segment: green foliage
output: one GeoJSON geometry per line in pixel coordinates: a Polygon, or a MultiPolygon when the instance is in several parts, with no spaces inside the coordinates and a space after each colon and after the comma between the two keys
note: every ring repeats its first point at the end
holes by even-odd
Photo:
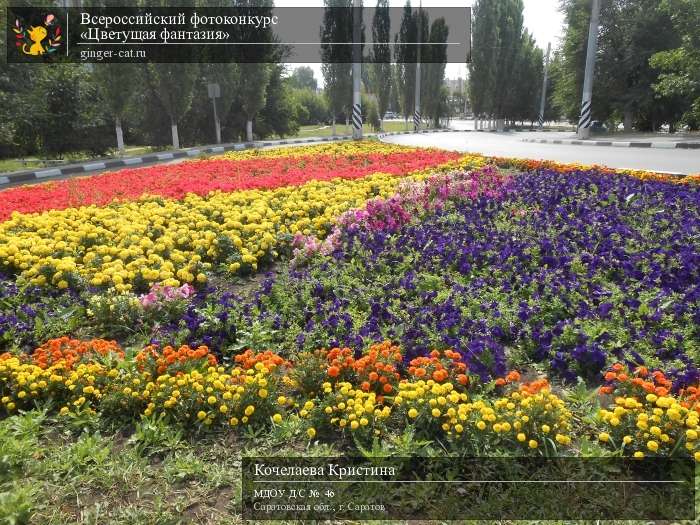
{"type": "MultiPolygon", "coordinates": [[[[448,114],[447,101],[448,94],[443,84],[447,55],[447,41],[449,31],[444,19],[440,18],[434,21],[431,26],[428,41],[433,44],[430,48],[430,56],[425,57],[426,63],[422,70],[421,89],[422,111],[423,115],[432,120],[433,127],[438,127],[441,118],[448,114]]],[[[429,21],[425,20],[425,25],[429,21]]]]}
{"type": "MultiPolygon", "coordinates": [[[[665,69],[664,52],[681,44],[678,36],[684,34],[673,26],[671,12],[666,11],[657,0],[609,0],[601,4],[600,27],[593,96],[593,119],[614,122],[624,120],[627,129],[634,124],[638,130],[653,130],[666,123],[674,127],[688,103],[677,96],[683,93],[661,87],[654,91],[654,84],[661,78],[656,68],[665,69]]],[[[561,113],[572,122],[576,122],[579,116],[591,7],[591,0],[563,0],[562,6],[566,19],[566,30],[560,51],[553,68],[554,89],[554,102],[561,113]]]]}
{"type": "Polygon", "coordinates": [[[36,505],[37,489],[30,484],[17,481],[7,487],[8,491],[4,489],[0,489],[0,524],[5,525],[21,525],[29,523],[33,509],[36,505]]]}
{"type": "Polygon", "coordinates": [[[487,0],[479,0],[474,7],[473,39],[475,44],[472,51],[472,61],[470,68],[469,96],[474,113],[481,116],[513,120],[534,120],[538,114],[543,72],[543,52],[535,44],[534,38],[523,28],[523,0],[506,0],[502,2],[494,2],[487,0]]]}
{"type": "Polygon", "coordinates": [[[417,51],[417,46],[407,44],[417,41],[417,18],[413,16],[410,1],[408,0],[403,9],[401,25],[398,33],[395,37],[395,51],[397,64],[395,70],[395,81],[401,112],[406,120],[413,115],[415,102],[415,86],[417,51]]]}
{"type": "Polygon", "coordinates": [[[193,91],[198,70],[198,64],[164,64],[149,64],[145,66],[146,77],[156,95],[160,101],[172,124],[177,124],[182,117],[189,109],[192,103],[193,91]]]}
{"type": "Polygon", "coordinates": [[[260,136],[276,135],[282,137],[296,134],[299,130],[299,120],[300,106],[291,89],[286,86],[285,80],[282,76],[284,69],[283,65],[273,64],[268,66],[271,73],[266,90],[265,106],[261,110],[256,121],[256,132],[260,136]]]}
{"type": "Polygon", "coordinates": [[[291,95],[294,99],[297,106],[297,117],[300,125],[308,125],[325,123],[329,121],[329,110],[327,100],[323,95],[307,89],[292,89],[291,95]]]}
{"type": "Polygon", "coordinates": [[[318,89],[318,84],[316,78],[315,78],[313,69],[307,66],[301,66],[294,69],[294,70],[289,77],[289,83],[290,87],[300,90],[306,90],[314,92],[318,89]]]}
{"type": "Polygon", "coordinates": [[[379,131],[381,128],[381,122],[379,114],[377,101],[374,97],[363,96],[362,103],[363,121],[370,125],[374,131],[379,131]]]}
{"type": "Polygon", "coordinates": [[[168,425],[162,417],[158,418],[150,418],[144,418],[137,424],[134,432],[129,441],[132,446],[133,444],[139,456],[149,456],[163,454],[182,448],[184,444],[182,440],[182,431],[173,426],[168,425]]]}
{"type": "Polygon", "coordinates": [[[321,31],[321,38],[322,72],[324,80],[324,91],[331,115],[331,119],[334,125],[336,118],[350,107],[352,99],[352,79],[350,57],[352,46],[342,46],[340,50],[328,43],[335,42],[347,42],[352,41],[352,9],[335,9],[333,8],[352,7],[352,0],[324,0],[324,22],[321,31]]]}
{"type": "MultiPolygon", "coordinates": [[[[379,45],[374,45],[372,50],[373,60],[369,73],[371,88],[377,99],[377,108],[379,119],[382,120],[389,107],[392,88],[391,52],[389,44],[383,44],[379,45]]],[[[373,42],[389,42],[391,32],[388,0],[378,0],[372,24],[373,42]]]]}
{"type": "Polygon", "coordinates": [[[650,60],[650,65],[659,71],[658,81],[653,86],[656,93],[665,98],[669,98],[680,104],[680,109],[683,113],[682,121],[696,130],[700,125],[700,63],[700,0],[664,0],[659,9],[672,20],[673,27],[672,32],[679,36],[680,40],[675,48],[654,54],[650,60]]]}

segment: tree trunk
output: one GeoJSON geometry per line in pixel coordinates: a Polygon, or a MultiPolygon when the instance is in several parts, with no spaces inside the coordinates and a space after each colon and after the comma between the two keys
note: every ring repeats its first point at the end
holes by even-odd
{"type": "Polygon", "coordinates": [[[252,120],[248,119],[246,123],[246,138],[247,142],[253,142],[253,124],[252,120]]]}
{"type": "Polygon", "coordinates": [[[115,126],[117,142],[117,148],[120,155],[123,155],[125,150],[124,143],[122,125],[120,117],[116,117],[115,122],[115,126]]]}
{"type": "Polygon", "coordinates": [[[173,144],[173,149],[178,149],[180,148],[180,144],[179,140],[177,123],[173,121],[171,121],[172,145],[173,144]]]}
{"type": "Polygon", "coordinates": [[[332,118],[332,136],[336,137],[336,119],[335,114],[332,118]]]}
{"type": "Polygon", "coordinates": [[[383,118],[380,118],[379,123],[379,132],[383,132],[384,131],[383,124],[383,118]]]}
{"type": "Polygon", "coordinates": [[[624,119],[623,123],[624,127],[624,133],[628,133],[632,132],[633,116],[633,112],[628,110],[624,112],[624,119]]]}

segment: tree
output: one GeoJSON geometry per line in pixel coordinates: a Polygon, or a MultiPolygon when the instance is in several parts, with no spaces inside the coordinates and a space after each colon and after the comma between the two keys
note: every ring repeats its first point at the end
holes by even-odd
{"type": "Polygon", "coordinates": [[[329,114],[328,105],[326,99],[323,95],[307,89],[297,89],[289,88],[292,96],[294,97],[298,106],[298,116],[299,124],[306,125],[324,123],[329,120],[329,114]]]}
{"type": "Polygon", "coordinates": [[[117,148],[120,153],[124,153],[124,142],[122,125],[134,94],[134,78],[138,74],[137,69],[133,64],[123,63],[97,64],[93,66],[93,77],[98,87],[102,99],[110,115],[114,119],[117,148]]]}
{"type": "Polygon", "coordinates": [[[240,98],[242,109],[246,117],[246,140],[249,142],[253,141],[253,120],[259,111],[265,106],[267,89],[266,89],[271,77],[271,68],[269,64],[257,63],[245,63],[240,65],[241,73],[238,91],[240,98]]]}
{"type": "Polygon", "coordinates": [[[370,70],[370,82],[372,90],[376,97],[377,108],[379,119],[379,129],[383,129],[383,119],[389,107],[392,87],[391,52],[389,44],[391,32],[390,21],[390,14],[388,0],[378,0],[373,19],[372,28],[373,39],[372,62],[370,70]]]}
{"type": "Polygon", "coordinates": [[[472,30],[473,36],[472,61],[469,65],[469,99],[476,117],[492,116],[494,109],[494,95],[496,87],[496,55],[500,42],[497,27],[497,2],[490,0],[477,0],[473,7],[473,23],[472,30]]]}
{"type": "Polygon", "coordinates": [[[409,44],[417,41],[417,18],[413,15],[411,7],[410,0],[407,1],[403,9],[401,25],[398,33],[395,37],[396,60],[397,64],[396,73],[396,83],[399,96],[400,108],[407,126],[409,117],[413,114],[415,103],[415,82],[417,55],[416,50],[416,46],[409,44]]]}
{"type": "Polygon", "coordinates": [[[700,0],[664,0],[660,8],[670,16],[674,27],[674,33],[680,36],[680,41],[675,48],[659,52],[652,56],[650,64],[660,72],[658,80],[653,86],[656,93],[663,97],[677,102],[684,101],[682,120],[693,129],[700,127],[700,30],[700,0]]]}
{"type": "Polygon", "coordinates": [[[261,137],[274,134],[282,137],[295,134],[299,131],[298,112],[298,103],[293,95],[293,91],[287,84],[286,79],[283,78],[284,66],[280,64],[270,64],[270,78],[266,90],[265,105],[260,111],[256,120],[256,128],[261,137]]]}
{"type": "Polygon", "coordinates": [[[514,82],[513,74],[522,42],[523,22],[523,0],[498,0],[498,12],[497,25],[499,46],[496,52],[496,63],[495,86],[493,104],[493,113],[495,118],[503,119],[508,116],[505,111],[509,104],[514,82]]]}
{"type": "MultiPolygon", "coordinates": [[[[245,46],[241,55],[240,73],[241,71],[238,93],[242,109],[246,118],[246,140],[250,143],[253,139],[253,122],[258,112],[265,107],[266,101],[267,87],[273,71],[271,64],[275,62],[274,51],[262,49],[258,46],[245,46]]],[[[274,43],[275,39],[271,28],[261,29],[251,25],[243,26],[237,26],[242,41],[274,43]]],[[[272,2],[265,0],[237,0],[236,7],[250,9],[250,16],[272,16],[272,2]]]]}
{"type": "Polygon", "coordinates": [[[163,107],[170,121],[173,148],[180,149],[180,144],[178,129],[178,122],[189,109],[192,103],[193,91],[199,68],[199,64],[156,63],[158,64],[146,64],[145,70],[148,81],[163,107]]]}
{"type": "Polygon", "coordinates": [[[333,46],[332,42],[352,42],[352,8],[352,0],[324,0],[324,20],[321,32],[322,73],[324,78],[324,89],[332,119],[332,134],[336,136],[336,118],[343,111],[347,112],[352,100],[352,75],[351,71],[352,46],[333,46]]]}
{"type": "Polygon", "coordinates": [[[425,74],[422,78],[423,107],[425,116],[432,119],[434,128],[440,125],[440,118],[446,115],[449,92],[443,87],[447,57],[447,42],[449,30],[443,17],[432,22],[428,41],[431,45],[426,49],[425,66],[425,74]]]}
{"type": "MultiPolygon", "coordinates": [[[[680,45],[679,32],[674,29],[670,14],[661,8],[657,0],[606,0],[601,7],[601,23],[595,73],[595,85],[592,108],[594,119],[598,120],[624,123],[625,130],[630,131],[635,124],[639,129],[652,129],[662,122],[669,122],[672,126],[678,115],[677,104],[670,95],[654,91],[653,86],[659,74],[650,64],[650,58],[657,53],[680,45]]],[[[590,17],[591,0],[562,0],[562,7],[566,21],[566,30],[561,48],[554,94],[554,101],[561,112],[572,122],[576,122],[579,116],[588,29],[590,17]]]]}
{"type": "Polygon", "coordinates": [[[110,130],[104,124],[102,107],[97,88],[86,68],[78,64],[55,64],[48,68],[38,68],[33,71],[31,87],[25,95],[25,103],[29,111],[29,115],[23,115],[20,125],[25,136],[33,136],[32,140],[37,142],[38,150],[47,155],[59,156],[72,151],[86,151],[95,155],[104,153],[112,143],[108,134],[110,130]]]}
{"type": "Polygon", "coordinates": [[[478,0],[474,8],[473,38],[474,43],[470,68],[469,97],[474,112],[477,116],[512,121],[536,118],[538,110],[537,102],[541,87],[543,71],[543,53],[535,44],[534,39],[523,27],[523,0],[478,0]]]}
{"type": "Polygon", "coordinates": [[[529,32],[525,31],[521,36],[521,40],[512,74],[519,81],[511,83],[506,105],[505,115],[513,121],[523,121],[528,120],[533,123],[538,118],[540,97],[544,72],[544,55],[541,49],[536,46],[534,38],[529,32]]]}
{"type": "Polygon", "coordinates": [[[307,66],[301,66],[296,68],[295,68],[289,78],[289,86],[296,89],[307,89],[315,92],[319,87],[312,68],[307,66]]]}

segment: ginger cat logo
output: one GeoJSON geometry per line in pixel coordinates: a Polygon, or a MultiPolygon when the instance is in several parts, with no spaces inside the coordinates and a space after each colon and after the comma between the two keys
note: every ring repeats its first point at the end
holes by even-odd
{"type": "Polygon", "coordinates": [[[56,18],[53,14],[48,14],[40,25],[25,27],[23,22],[17,18],[13,29],[16,35],[16,47],[21,54],[32,56],[38,56],[55,53],[62,44],[62,29],[56,18]]]}

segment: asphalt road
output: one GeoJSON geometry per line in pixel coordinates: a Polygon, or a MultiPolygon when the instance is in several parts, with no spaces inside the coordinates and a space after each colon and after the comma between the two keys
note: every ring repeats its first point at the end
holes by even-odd
{"type": "MultiPolygon", "coordinates": [[[[416,146],[432,147],[497,156],[551,160],[569,163],[597,164],[615,168],[623,168],[689,174],[700,173],[700,150],[623,148],[606,146],[569,145],[530,143],[523,142],[522,138],[572,138],[572,132],[529,133],[517,132],[496,133],[456,132],[443,134],[402,135],[385,137],[384,141],[397,144],[416,146]]],[[[457,129],[467,129],[463,121],[458,121],[452,124],[457,129]]]]}

